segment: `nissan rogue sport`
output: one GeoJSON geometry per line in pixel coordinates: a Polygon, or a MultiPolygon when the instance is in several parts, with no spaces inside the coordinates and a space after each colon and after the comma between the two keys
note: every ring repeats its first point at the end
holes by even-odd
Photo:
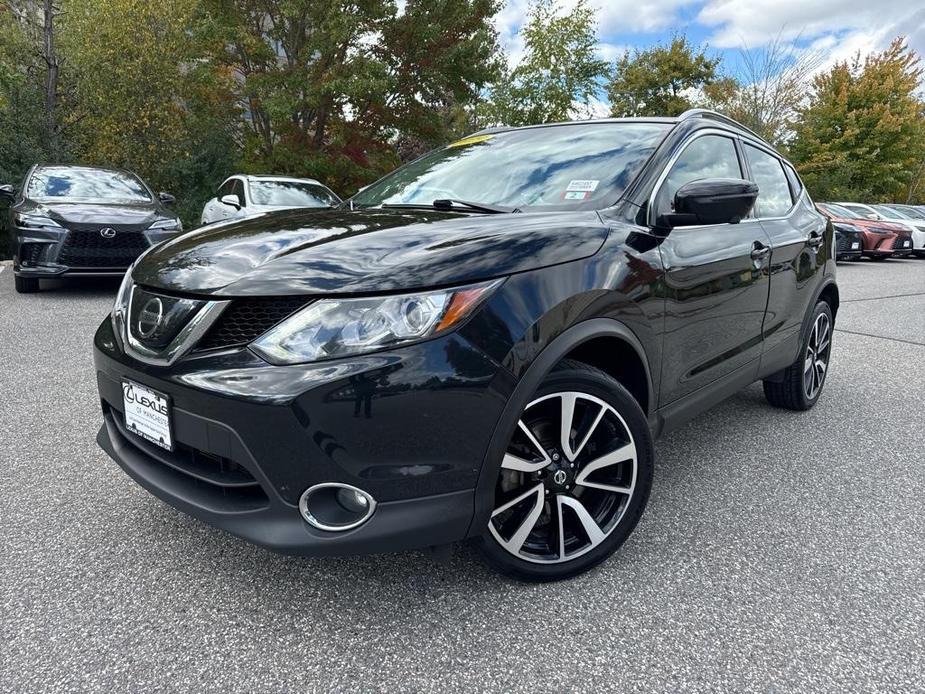
{"type": "Polygon", "coordinates": [[[759,379],[772,406],[806,411],[819,401],[828,371],[838,299],[831,227],[815,207],[792,166],[751,131],[714,113],[694,110],[676,118],[620,119],[483,131],[436,150],[386,176],[334,210],[290,210],[209,226],[172,238],[147,251],[127,272],[112,310],[95,335],[95,362],[104,423],[98,443],[141,486],[182,511],[269,549],[306,556],[394,551],[473,539],[488,562],[504,573],[535,582],[574,576],[605,560],[628,538],[646,506],[653,479],[654,439],[759,379]]]}

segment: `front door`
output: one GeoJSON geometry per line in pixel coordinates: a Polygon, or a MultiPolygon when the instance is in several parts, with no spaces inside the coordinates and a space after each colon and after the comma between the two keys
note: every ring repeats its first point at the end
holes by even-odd
{"type": "MultiPolygon", "coordinates": [[[[730,224],[677,227],[671,230],[660,247],[665,273],[666,310],[660,404],[664,406],[728,376],[745,376],[744,372],[757,372],[762,346],[762,328],[769,292],[770,238],[756,219],[747,219],[737,224],[730,224]]],[[[691,181],[709,178],[744,178],[738,147],[734,138],[719,134],[694,135],[674,163],[653,199],[655,215],[670,211],[677,188],[691,181]]]]}

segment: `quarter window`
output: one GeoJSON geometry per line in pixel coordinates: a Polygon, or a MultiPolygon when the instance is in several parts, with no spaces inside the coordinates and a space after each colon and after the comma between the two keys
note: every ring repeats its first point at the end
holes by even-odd
{"type": "Polygon", "coordinates": [[[239,203],[242,207],[246,206],[246,199],[245,195],[243,182],[239,179],[235,179],[233,185],[232,194],[237,195],[239,203]]]}
{"type": "Polygon", "coordinates": [[[764,218],[785,216],[793,205],[790,188],[780,160],[776,157],[758,148],[745,144],[746,155],[751,171],[753,180],[757,183],[759,190],[757,204],[759,216],[764,218]]]}
{"type": "Polygon", "coordinates": [[[674,197],[679,188],[692,181],[711,178],[727,178],[742,179],[742,173],[734,142],[731,138],[717,135],[709,135],[693,139],[672,166],[669,174],[663,183],[656,198],[655,205],[656,214],[663,214],[673,210],[674,197]]]}

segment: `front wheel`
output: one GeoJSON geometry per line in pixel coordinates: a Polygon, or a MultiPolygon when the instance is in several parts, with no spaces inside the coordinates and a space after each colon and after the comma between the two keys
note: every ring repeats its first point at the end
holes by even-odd
{"type": "Polygon", "coordinates": [[[33,293],[39,291],[39,279],[34,277],[25,277],[17,275],[14,275],[14,286],[17,293],[33,293]]]}
{"type": "Polygon", "coordinates": [[[654,454],[648,423],[638,403],[621,384],[597,368],[566,359],[550,373],[522,413],[501,464],[490,521],[479,543],[483,556],[495,569],[517,578],[532,581],[549,581],[567,578],[591,569],[614,553],[633,531],[646,505],[652,482],[654,454]]]}

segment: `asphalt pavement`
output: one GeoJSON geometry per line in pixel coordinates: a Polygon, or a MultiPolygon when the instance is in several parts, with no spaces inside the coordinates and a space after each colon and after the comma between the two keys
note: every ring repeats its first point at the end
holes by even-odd
{"type": "Polygon", "coordinates": [[[756,384],[658,442],[656,479],[648,509],[631,540],[603,567],[569,582],[536,586],[505,580],[485,569],[466,545],[442,559],[423,553],[318,560],[276,556],[184,516],[137,487],[94,443],[100,419],[90,348],[91,335],[110,307],[118,281],[61,283],[35,295],[15,295],[11,267],[0,272],[0,692],[29,692],[600,691],[905,692],[925,689],[925,259],[839,264],[842,297],[829,379],[818,407],[802,414],[771,409],[756,384]]]}

